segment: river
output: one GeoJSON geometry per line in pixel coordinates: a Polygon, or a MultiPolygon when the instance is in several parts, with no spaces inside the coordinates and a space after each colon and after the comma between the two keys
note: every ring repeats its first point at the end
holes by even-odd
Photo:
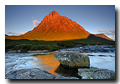
{"type": "MultiPolygon", "coordinates": [[[[66,68],[60,65],[60,64],[54,56],[54,55],[59,53],[60,50],[57,51],[56,51],[49,53],[5,53],[5,74],[10,73],[8,72],[22,69],[39,68],[43,70],[47,71],[52,74],[54,75],[71,76],[76,76],[77,78],[77,69],[72,69],[66,68]]],[[[88,55],[90,59],[90,66],[96,67],[102,69],[107,69],[115,71],[115,52],[101,52],[95,53],[91,52],[93,53],[81,53],[87,55],[88,55]]]]}

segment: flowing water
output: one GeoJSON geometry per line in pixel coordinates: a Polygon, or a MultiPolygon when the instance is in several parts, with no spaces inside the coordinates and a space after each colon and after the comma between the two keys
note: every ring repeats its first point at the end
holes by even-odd
{"type": "MultiPolygon", "coordinates": [[[[54,55],[60,53],[58,52],[53,52],[51,53],[5,53],[5,72],[6,74],[11,71],[22,69],[39,68],[43,70],[45,70],[54,75],[71,76],[77,77],[77,69],[72,69],[66,68],[60,65],[60,64],[54,56],[54,55]],[[38,54],[39,55],[34,55],[34,54],[38,54]]],[[[88,55],[90,59],[90,66],[97,67],[103,69],[107,69],[115,71],[115,52],[106,52],[102,53],[98,52],[100,53],[81,53],[87,55],[88,55]]]]}

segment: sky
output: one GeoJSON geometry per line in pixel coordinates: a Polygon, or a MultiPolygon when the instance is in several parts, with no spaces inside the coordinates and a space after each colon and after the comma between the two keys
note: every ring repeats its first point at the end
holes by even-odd
{"type": "Polygon", "coordinates": [[[94,34],[103,33],[109,37],[115,40],[115,5],[5,5],[5,34],[10,35],[20,35],[25,33],[34,29],[34,27],[38,25],[43,19],[46,16],[52,11],[54,10],[59,13],[59,15],[68,17],[68,18],[73,20],[74,21],[75,21],[80,25],[86,30],[89,32],[94,34]]]}

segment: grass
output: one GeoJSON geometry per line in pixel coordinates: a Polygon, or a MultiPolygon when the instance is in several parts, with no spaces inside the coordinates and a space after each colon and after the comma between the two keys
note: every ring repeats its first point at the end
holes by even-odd
{"type": "Polygon", "coordinates": [[[99,68],[91,66],[90,69],[99,69],[99,68]]]}
{"type": "Polygon", "coordinates": [[[5,49],[6,51],[10,49],[15,50],[22,50],[22,52],[25,52],[29,50],[46,50],[53,51],[59,49],[59,47],[56,43],[52,42],[42,41],[32,40],[34,41],[24,39],[20,40],[12,40],[6,39],[5,42],[5,49]]]}
{"type": "Polygon", "coordinates": [[[110,41],[103,39],[105,40],[96,40],[92,39],[94,40],[90,39],[92,40],[86,39],[73,40],[65,41],[45,41],[31,40],[23,39],[19,40],[15,40],[5,39],[5,51],[8,51],[9,49],[16,50],[23,50],[21,51],[26,52],[28,50],[47,50],[52,51],[62,48],[68,48],[73,47],[77,44],[82,44],[83,46],[86,45],[102,45],[106,44],[111,45],[115,45],[115,42],[114,41],[110,41]]]}

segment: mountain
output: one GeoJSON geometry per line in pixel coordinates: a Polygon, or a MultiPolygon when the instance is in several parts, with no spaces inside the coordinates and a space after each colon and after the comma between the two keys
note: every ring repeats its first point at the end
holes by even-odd
{"type": "Polygon", "coordinates": [[[100,33],[102,34],[94,34],[95,36],[100,37],[106,39],[113,41],[114,40],[110,38],[105,35],[106,34],[100,33]]]}
{"type": "Polygon", "coordinates": [[[99,34],[101,35],[97,34],[100,36],[98,36],[95,34],[90,34],[87,39],[88,41],[97,42],[112,42],[113,40],[109,38],[108,39],[106,35],[103,37],[102,38],[103,34],[99,34]]]}
{"type": "MultiPolygon", "coordinates": [[[[73,21],[70,19],[64,16],[59,15],[56,11],[51,11],[53,12],[49,13],[49,15],[45,16],[39,25],[33,29],[34,30],[29,31],[23,35],[19,36],[5,36],[6,39],[22,39],[37,40],[52,41],[68,40],[80,39],[84,39],[88,37],[91,33],[90,33],[87,31],[81,26],[74,21],[73,21]]],[[[99,36],[101,35],[96,35],[99,36]]]]}
{"type": "Polygon", "coordinates": [[[8,36],[6,33],[5,36],[8,36]]]}

